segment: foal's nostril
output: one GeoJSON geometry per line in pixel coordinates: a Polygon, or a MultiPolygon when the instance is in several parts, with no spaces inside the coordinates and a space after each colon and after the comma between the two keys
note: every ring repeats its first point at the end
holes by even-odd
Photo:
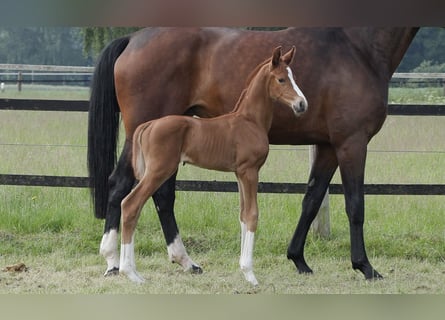
{"type": "Polygon", "coordinates": [[[306,111],[307,107],[307,102],[306,104],[305,100],[301,100],[296,104],[295,108],[297,112],[301,113],[306,111]]]}
{"type": "Polygon", "coordinates": [[[302,112],[305,110],[305,105],[303,101],[300,101],[299,106],[299,111],[302,112]]]}

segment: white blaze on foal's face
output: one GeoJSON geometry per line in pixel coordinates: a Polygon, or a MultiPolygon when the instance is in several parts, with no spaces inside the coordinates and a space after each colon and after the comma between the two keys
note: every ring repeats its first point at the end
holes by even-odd
{"type": "Polygon", "coordinates": [[[288,76],[290,83],[291,83],[294,90],[301,99],[303,99],[303,102],[305,106],[305,109],[307,109],[307,107],[308,103],[306,98],[303,93],[298,86],[295,81],[293,75],[292,71],[290,67],[287,67],[288,76]]]}

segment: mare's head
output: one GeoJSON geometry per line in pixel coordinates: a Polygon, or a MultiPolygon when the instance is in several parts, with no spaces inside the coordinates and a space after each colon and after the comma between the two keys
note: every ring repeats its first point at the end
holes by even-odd
{"type": "Polygon", "coordinates": [[[271,98],[291,108],[296,116],[300,115],[306,111],[308,107],[307,101],[304,95],[297,85],[294,78],[290,65],[294,57],[295,51],[295,47],[293,47],[286,53],[282,55],[281,46],[274,49],[272,57],[269,63],[269,69],[271,78],[269,84],[269,94],[271,98]]]}

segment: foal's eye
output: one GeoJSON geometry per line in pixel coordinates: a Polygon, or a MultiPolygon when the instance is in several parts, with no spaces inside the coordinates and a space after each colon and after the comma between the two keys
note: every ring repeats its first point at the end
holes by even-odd
{"type": "Polygon", "coordinates": [[[279,78],[278,81],[280,83],[284,83],[285,81],[285,79],[283,78],[279,78]]]}

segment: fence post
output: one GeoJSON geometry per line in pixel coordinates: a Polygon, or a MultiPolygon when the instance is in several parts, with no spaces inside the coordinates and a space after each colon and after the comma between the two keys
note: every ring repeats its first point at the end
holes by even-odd
{"type": "MultiPolygon", "coordinates": [[[[330,223],[329,200],[329,190],[328,188],[322,202],[318,213],[312,224],[312,229],[315,234],[323,238],[328,238],[330,235],[330,223]]],[[[316,146],[311,144],[309,151],[309,158],[310,166],[309,170],[311,170],[312,164],[315,158],[316,146]]]]}
{"type": "Polygon", "coordinates": [[[22,72],[20,71],[18,72],[17,81],[18,87],[18,91],[21,92],[22,88],[22,72]]]}

